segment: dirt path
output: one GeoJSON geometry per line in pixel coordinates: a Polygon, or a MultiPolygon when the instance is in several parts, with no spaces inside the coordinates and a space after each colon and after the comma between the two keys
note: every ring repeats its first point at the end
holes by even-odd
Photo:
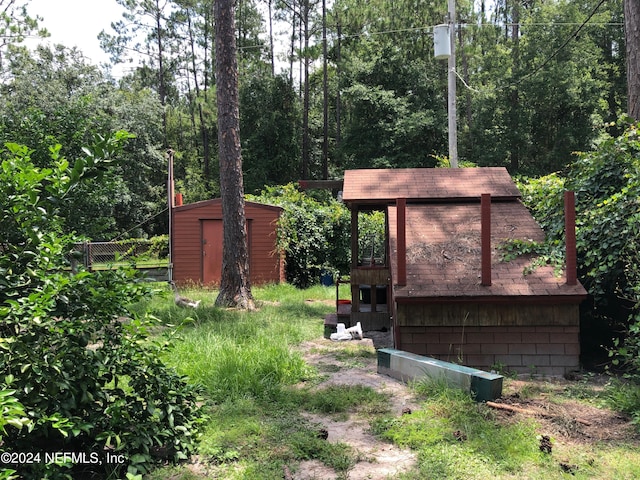
{"type": "MultiPolygon", "coordinates": [[[[577,444],[586,446],[593,443],[640,443],[640,438],[629,417],[613,411],[568,398],[560,392],[574,390],[578,396],[581,385],[599,390],[607,379],[587,376],[588,381],[578,379],[548,378],[520,380],[511,379],[505,383],[502,397],[498,402],[515,408],[515,412],[501,409],[495,410],[496,419],[507,424],[513,421],[512,417],[535,419],[540,432],[553,438],[557,446],[577,444]]],[[[419,405],[406,385],[392,378],[377,374],[377,360],[374,347],[391,346],[389,336],[378,332],[366,332],[364,340],[341,342],[319,339],[303,344],[301,348],[307,362],[315,366],[325,377],[318,388],[334,385],[364,385],[388,394],[392,415],[400,417],[405,409],[417,410],[419,405]]],[[[331,480],[347,478],[351,480],[371,479],[375,480],[392,479],[399,473],[411,469],[416,463],[415,453],[381,441],[369,432],[369,425],[366,419],[353,415],[337,420],[327,415],[306,415],[309,420],[322,426],[329,432],[327,441],[347,443],[357,452],[359,461],[347,474],[341,476],[318,461],[303,461],[292,478],[296,480],[331,480]]]]}
{"type": "MultiPolygon", "coordinates": [[[[325,339],[319,339],[303,344],[302,348],[306,361],[314,366],[327,377],[317,387],[321,388],[331,385],[361,385],[368,386],[379,392],[389,394],[392,415],[401,415],[404,409],[417,408],[417,404],[406,385],[392,378],[377,374],[377,360],[374,346],[389,346],[389,335],[372,331],[368,338],[343,342],[335,342],[325,339]]],[[[350,480],[393,478],[396,474],[412,467],[416,461],[414,453],[379,440],[369,432],[369,425],[366,420],[353,415],[345,419],[336,420],[329,416],[306,414],[311,421],[322,425],[328,432],[328,441],[349,444],[357,453],[358,462],[348,473],[346,478],[350,480]]],[[[343,478],[318,461],[306,461],[301,463],[293,478],[297,480],[329,480],[343,478]]]]}

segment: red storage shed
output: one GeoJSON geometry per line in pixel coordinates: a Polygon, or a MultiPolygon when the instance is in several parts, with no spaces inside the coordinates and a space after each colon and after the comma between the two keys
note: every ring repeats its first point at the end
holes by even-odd
{"type": "MultiPolygon", "coordinates": [[[[172,247],[171,258],[173,265],[173,280],[178,284],[193,283],[205,285],[218,285],[221,277],[223,236],[221,199],[213,199],[180,206],[173,207],[172,230],[172,247]]],[[[285,282],[284,264],[284,253],[278,251],[276,234],[277,222],[283,210],[279,207],[250,202],[245,202],[245,214],[247,222],[249,248],[250,278],[253,285],[285,282]]]]}

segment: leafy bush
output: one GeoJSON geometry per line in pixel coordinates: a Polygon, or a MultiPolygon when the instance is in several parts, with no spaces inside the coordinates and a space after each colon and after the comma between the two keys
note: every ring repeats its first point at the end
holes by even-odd
{"type": "Polygon", "coordinates": [[[27,428],[2,432],[0,451],[44,454],[55,452],[73,452],[104,460],[106,452],[117,454],[122,461],[114,464],[94,465],[39,461],[29,465],[10,465],[27,478],[68,478],[88,475],[87,470],[144,472],[154,460],[184,460],[194,451],[202,411],[197,402],[197,391],[158,359],[169,344],[149,340],[147,328],[151,320],[131,311],[127,306],[151,295],[151,289],[131,268],[95,273],[69,274],[64,258],[74,239],[61,234],[58,208],[75,184],[88,175],[99,174],[101,162],[119,148],[126,134],[104,141],[71,168],[66,160],[58,155],[59,147],[52,149],[53,168],[39,169],[31,164],[28,148],[10,144],[0,170],[0,350],[0,373],[31,421],[27,428]]]}
{"type": "Polygon", "coordinates": [[[578,154],[578,159],[570,166],[565,179],[556,174],[520,183],[520,187],[525,201],[536,219],[544,228],[548,236],[547,245],[561,258],[564,248],[562,192],[566,189],[576,191],[577,229],[577,249],[580,280],[591,295],[595,314],[617,325],[626,332],[625,340],[616,340],[613,356],[618,356],[616,360],[627,365],[636,380],[640,379],[640,316],[638,310],[640,299],[640,202],[640,138],[637,124],[630,123],[628,118],[619,121],[626,129],[619,137],[603,136],[593,151],[578,154]]]}
{"type": "Polygon", "coordinates": [[[331,198],[321,202],[298,190],[293,183],[283,186],[269,187],[259,196],[251,197],[252,200],[279,206],[284,208],[278,227],[278,246],[285,252],[287,281],[301,288],[305,288],[318,281],[320,272],[324,270],[345,273],[349,272],[350,258],[350,214],[343,204],[331,198]]]}
{"type": "MultiPolygon", "coordinates": [[[[21,430],[25,426],[29,427],[33,424],[27,417],[23,406],[15,397],[15,390],[6,389],[6,385],[0,392],[0,441],[7,433],[6,426],[12,426],[21,430]]],[[[15,478],[16,471],[12,469],[0,468],[0,480],[15,478]]],[[[12,381],[12,376],[8,375],[7,381],[12,381]]]]}
{"type": "Polygon", "coordinates": [[[385,212],[380,210],[368,212],[359,212],[358,226],[359,228],[358,236],[359,246],[359,262],[374,259],[382,259],[385,254],[385,212]]]}

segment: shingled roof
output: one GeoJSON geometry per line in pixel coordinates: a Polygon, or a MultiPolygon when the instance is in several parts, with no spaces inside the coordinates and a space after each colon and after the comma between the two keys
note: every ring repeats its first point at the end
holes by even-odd
{"type": "MultiPolygon", "coordinates": [[[[497,249],[500,244],[511,239],[544,241],[544,234],[521,201],[493,203],[491,210],[492,286],[481,286],[480,204],[453,204],[407,205],[406,216],[407,270],[407,286],[394,286],[396,299],[421,297],[433,300],[455,297],[461,298],[478,297],[556,297],[555,301],[582,299],[587,294],[581,284],[567,286],[564,275],[557,276],[551,266],[542,266],[525,275],[524,270],[531,262],[531,256],[524,256],[508,262],[501,261],[501,255],[497,249]]],[[[392,277],[397,279],[397,211],[394,205],[389,210],[390,241],[392,277]]]]}
{"type": "Polygon", "coordinates": [[[521,193],[504,167],[485,167],[481,168],[436,169],[432,168],[398,169],[366,169],[345,171],[343,199],[347,204],[362,206],[386,206],[388,211],[390,260],[393,278],[398,278],[397,265],[397,212],[395,201],[399,198],[406,198],[406,286],[393,285],[395,299],[420,298],[436,301],[467,300],[475,298],[510,301],[538,297],[557,302],[576,302],[586,297],[586,292],[581,284],[567,285],[564,275],[558,276],[551,266],[542,266],[525,275],[524,270],[533,258],[524,256],[508,262],[502,261],[498,248],[503,242],[512,239],[544,241],[544,233],[521,202],[521,193]],[[481,286],[480,196],[487,193],[491,195],[492,286],[481,286]]]}
{"type": "Polygon", "coordinates": [[[345,172],[344,180],[343,199],[345,203],[366,204],[385,204],[394,203],[396,198],[404,198],[408,201],[440,201],[479,198],[482,193],[491,194],[493,201],[519,198],[521,194],[504,167],[485,167],[481,168],[460,168],[456,169],[444,168],[376,169],[349,170],[345,172]]]}

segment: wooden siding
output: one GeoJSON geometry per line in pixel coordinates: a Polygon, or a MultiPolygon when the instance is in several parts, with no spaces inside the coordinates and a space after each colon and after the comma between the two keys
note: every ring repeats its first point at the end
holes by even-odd
{"type": "Polygon", "coordinates": [[[579,322],[578,304],[543,303],[544,299],[537,303],[522,304],[513,299],[511,303],[492,303],[488,300],[484,303],[477,302],[437,303],[425,303],[397,304],[397,325],[402,326],[539,326],[545,325],[568,326],[576,326],[579,322]]]}
{"type": "MultiPolygon", "coordinates": [[[[202,256],[202,227],[204,220],[222,220],[222,207],[220,199],[205,201],[174,208],[172,248],[173,278],[177,283],[202,283],[203,279],[202,256]]],[[[256,285],[268,283],[278,283],[284,281],[284,264],[283,255],[277,252],[276,241],[276,223],[282,210],[277,207],[249,202],[245,203],[245,215],[247,220],[249,236],[250,266],[251,283],[256,285]]]]}
{"type": "Polygon", "coordinates": [[[579,306],[575,304],[496,304],[477,302],[457,302],[459,303],[411,304],[396,304],[396,348],[446,361],[452,361],[476,368],[489,370],[498,365],[510,372],[550,375],[563,375],[579,368],[580,343],[579,338],[579,306]]]}

